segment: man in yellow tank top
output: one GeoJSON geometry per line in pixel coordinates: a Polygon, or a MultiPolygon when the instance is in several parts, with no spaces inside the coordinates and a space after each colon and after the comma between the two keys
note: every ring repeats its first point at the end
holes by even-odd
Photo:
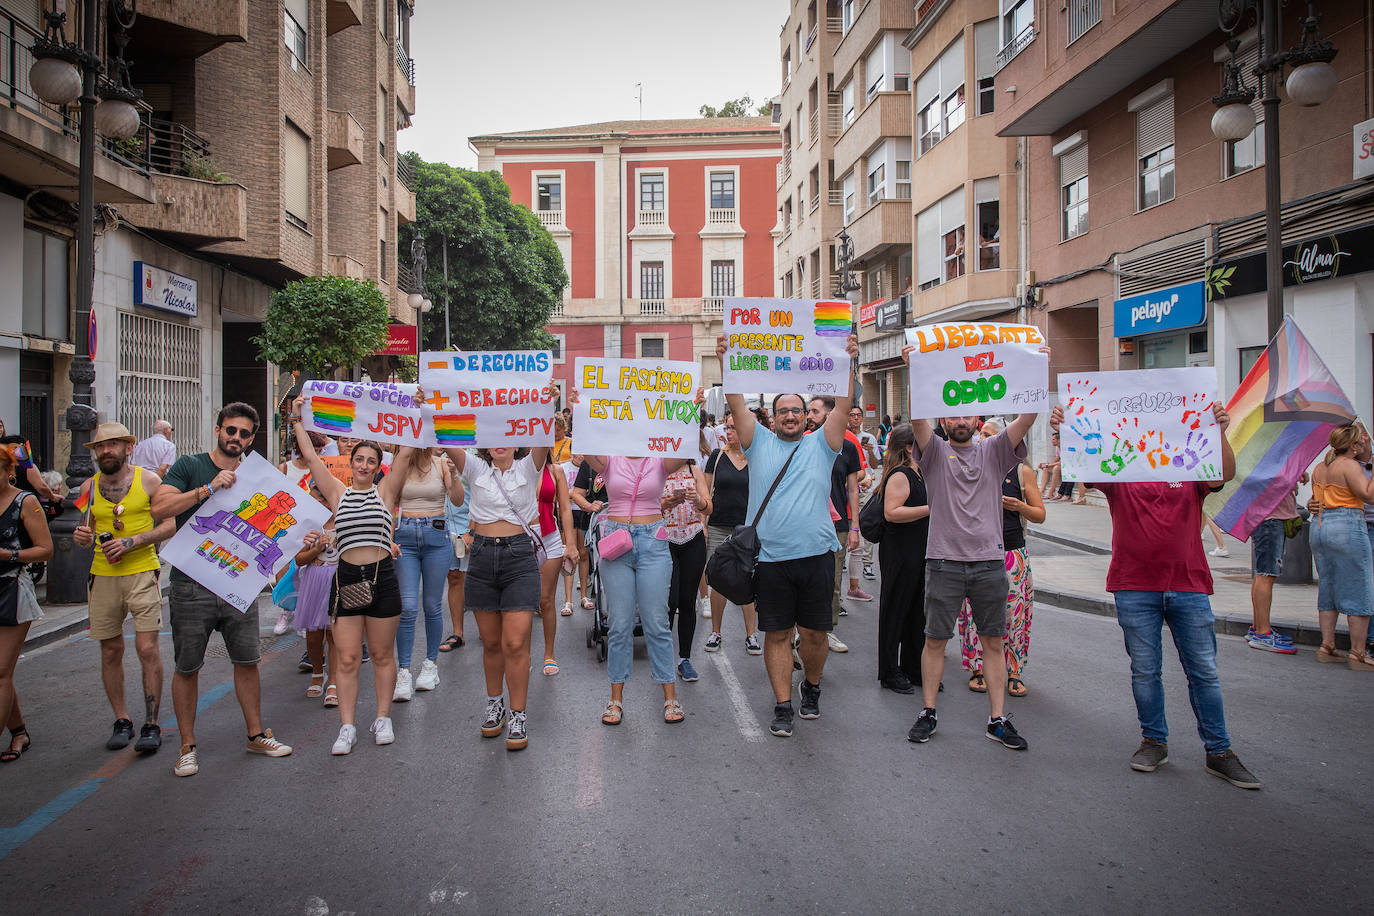
{"type": "Polygon", "coordinates": [[[137,439],[122,424],[110,422],[97,427],[89,444],[100,472],[83,484],[78,502],[89,507],[81,525],[74,530],[74,540],[83,547],[95,544],[88,595],[90,636],[101,644],[101,676],[116,720],[106,748],[119,751],[133,741],[133,725],[125,704],[123,622],[126,615],[133,617],[136,649],[141,663],[145,713],[135,751],[154,752],[161,744],[159,717],[163,672],[158,642],[161,619],[160,566],[156,545],[175,533],[174,518],[155,524],[151,512],[151,497],[161,483],[157,474],[128,462],[137,439]]]}

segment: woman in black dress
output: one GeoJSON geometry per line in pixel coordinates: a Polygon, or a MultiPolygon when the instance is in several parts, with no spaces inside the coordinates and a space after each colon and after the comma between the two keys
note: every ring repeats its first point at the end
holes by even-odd
{"type": "Polygon", "coordinates": [[[901,694],[912,694],[921,683],[921,659],[925,638],[924,586],[929,513],[924,482],[914,466],[913,457],[914,434],[910,423],[894,426],[890,433],[884,457],[882,496],[884,502],[885,532],[879,546],[881,581],[878,627],[878,675],[883,686],[901,694]]]}

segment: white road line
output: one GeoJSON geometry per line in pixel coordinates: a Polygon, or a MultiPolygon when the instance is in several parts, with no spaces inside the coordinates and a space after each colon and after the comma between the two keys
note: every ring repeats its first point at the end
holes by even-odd
{"type": "Polygon", "coordinates": [[[766,740],[763,727],[754,714],[749,704],[742,686],[724,649],[711,655],[725,685],[732,705],[737,726],[744,739],[748,741],[761,742],[766,740]]]}
{"type": "Polygon", "coordinates": [[[577,809],[585,809],[598,807],[602,804],[603,794],[603,785],[601,753],[601,744],[598,733],[587,730],[582,737],[578,763],[578,783],[574,804],[577,809]]]}

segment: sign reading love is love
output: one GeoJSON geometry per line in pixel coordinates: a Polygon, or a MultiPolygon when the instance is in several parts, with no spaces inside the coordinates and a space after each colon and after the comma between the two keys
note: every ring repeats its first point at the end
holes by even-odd
{"type": "Polygon", "coordinates": [[[1135,370],[1060,375],[1058,379],[1065,416],[1060,428],[1061,473],[1064,480],[1099,481],[1181,481],[1218,480],[1222,477],[1221,432],[1211,408],[1219,392],[1214,368],[1195,368],[1135,370]]]}
{"type": "Polygon", "coordinates": [[[1028,325],[990,323],[929,325],[905,329],[907,342],[916,348],[910,352],[910,416],[919,418],[1041,412],[1049,410],[1049,357],[1039,351],[1046,341],[1038,328],[1028,325]]]}
{"type": "Polygon", "coordinates": [[[424,352],[419,357],[420,385],[424,390],[426,418],[431,421],[434,437],[438,446],[455,448],[532,447],[553,444],[553,400],[547,392],[552,376],[552,355],[550,351],[518,351],[424,352]]]}
{"type": "Polygon", "coordinates": [[[159,552],[162,558],[242,612],[246,612],[258,595],[275,581],[276,574],[301,550],[306,532],[320,530],[330,517],[330,511],[290,482],[288,478],[257,453],[249,452],[235,472],[235,483],[207,499],[159,552]]]}
{"type": "Polygon", "coordinates": [[[792,393],[845,395],[849,392],[850,360],[845,348],[852,328],[852,305],[848,302],[789,299],[727,298],[723,302],[724,332],[727,347],[722,368],[723,388],[726,393],[792,393]]]}
{"type": "Polygon", "coordinates": [[[413,384],[366,383],[326,380],[310,380],[303,385],[302,422],[305,428],[328,436],[367,439],[404,446],[427,447],[436,445],[433,430],[423,416],[421,406],[415,399],[418,386],[413,384]]]}
{"type": "Polygon", "coordinates": [[[699,407],[695,402],[701,369],[696,362],[631,359],[579,358],[575,360],[575,381],[579,397],[574,407],[574,426],[585,453],[631,457],[676,457],[700,459],[699,407]]]}

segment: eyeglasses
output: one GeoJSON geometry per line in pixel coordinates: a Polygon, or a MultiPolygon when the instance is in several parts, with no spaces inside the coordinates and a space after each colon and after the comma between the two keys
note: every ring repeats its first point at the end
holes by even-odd
{"type": "Polygon", "coordinates": [[[800,407],[784,407],[780,408],[776,408],[774,412],[776,415],[781,416],[794,415],[799,416],[804,413],[804,409],[800,407]]]}
{"type": "Polygon", "coordinates": [[[244,440],[250,440],[254,438],[255,434],[255,430],[251,428],[247,428],[231,426],[223,426],[222,428],[227,435],[244,440]]]}

